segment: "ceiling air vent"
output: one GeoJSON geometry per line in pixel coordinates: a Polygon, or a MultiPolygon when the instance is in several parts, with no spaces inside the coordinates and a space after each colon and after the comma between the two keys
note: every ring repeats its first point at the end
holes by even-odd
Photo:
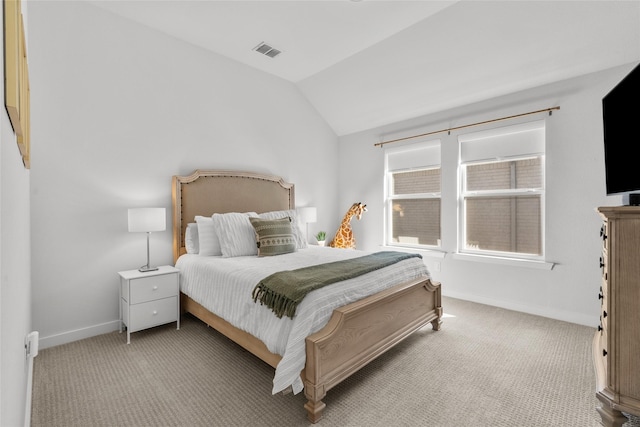
{"type": "Polygon", "coordinates": [[[263,42],[260,43],[260,44],[253,49],[254,50],[267,56],[272,58],[280,54],[281,52],[282,51],[276,49],[269,45],[263,42]]]}

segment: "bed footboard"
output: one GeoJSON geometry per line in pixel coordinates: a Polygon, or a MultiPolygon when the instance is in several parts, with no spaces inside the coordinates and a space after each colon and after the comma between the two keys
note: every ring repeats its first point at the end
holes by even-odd
{"type": "Polygon", "coordinates": [[[433,330],[439,330],[442,322],[441,291],[440,283],[434,282],[427,278],[421,278],[402,284],[335,310],[328,324],[321,330],[306,338],[306,364],[304,372],[305,395],[308,401],[305,405],[308,418],[313,424],[319,421],[326,405],[322,401],[327,391],[417,330],[431,322],[433,330]]]}

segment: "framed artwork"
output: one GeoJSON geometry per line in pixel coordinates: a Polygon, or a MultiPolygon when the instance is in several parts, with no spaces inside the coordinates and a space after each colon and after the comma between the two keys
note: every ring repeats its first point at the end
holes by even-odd
{"type": "Polygon", "coordinates": [[[3,0],[4,24],[4,32],[5,96],[5,106],[15,133],[18,145],[25,167],[30,169],[30,92],[26,45],[20,0],[3,0]]]}

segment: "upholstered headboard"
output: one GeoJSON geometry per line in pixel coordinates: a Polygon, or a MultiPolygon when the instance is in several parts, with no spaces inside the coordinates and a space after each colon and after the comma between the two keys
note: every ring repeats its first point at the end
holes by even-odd
{"type": "Polygon", "coordinates": [[[187,223],[193,223],[196,215],[210,216],[216,213],[241,212],[254,212],[258,213],[295,208],[295,198],[294,185],[283,181],[281,177],[248,172],[204,170],[196,170],[193,174],[186,176],[172,176],[173,243],[174,264],[178,257],[186,252],[184,239],[187,223]]]}

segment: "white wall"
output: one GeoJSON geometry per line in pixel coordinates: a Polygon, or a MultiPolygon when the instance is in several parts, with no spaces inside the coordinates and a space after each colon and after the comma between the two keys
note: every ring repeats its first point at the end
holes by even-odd
{"type": "MultiPolygon", "coordinates": [[[[0,313],[0,426],[20,426],[24,425],[26,388],[28,367],[24,346],[26,336],[31,330],[30,238],[30,210],[29,193],[30,171],[24,168],[14,133],[6,109],[2,107],[0,117],[0,313]]],[[[3,55],[0,55],[0,75],[4,78],[3,55]]],[[[0,98],[4,100],[4,84],[0,84],[0,98]]],[[[3,30],[0,34],[0,45],[4,45],[3,30]]],[[[28,15],[24,12],[25,22],[28,15]]]]}
{"type": "Polygon", "coordinates": [[[0,120],[0,193],[0,232],[2,236],[0,248],[0,380],[0,426],[18,426],[23,424],[27,373],[28,366],[24,348],[26,335],[31,331],[30,241],[29,236],[29,171],[24,168],[8,116],[4,107],[0,120]]]}
{"type": "MultiPolygon", "coordinates": [[[[84,2],[54,2],[29,2],[31,41],[32,134],[39,144],[33,146],[31,186],[32,236],[33,325],[40,330],[42,348],[113,330],[118,328],[118,271],[136,268],[146,263],[146,236],[127,232],[127,208],[149,206],[171,207],[171,175],[189,174],[198,168],[248,170],[279,175],[296,185],[296,204],[318,206],[318,223],[310,225],[310,234],[335,217],[337,182],[337,137],[293,84],[182,42],[126,20],[84,2]]],[[[171,230],[151,235],[151,261],[155,264],[172,264],[171,230]]]]}
{"type": "MultiPolygon", "coordinates": [[[[557,263],[551,271],[509,265],[468,261],[452,258],[457,248],[456,224],[457,220],[457,176],[456,161],[458,154],[457,135],[463,131],[433,135],[442,140],[442,244],[446,254],[445,259],[433,258],[425,254],[425,259],[435,279],[442,282],[443,294],[455,297],[532,313],[595,327],[598,323],[599,303],[597,296],[601,280],[598,262],[601,248],[599,233],[601,222],[595,211],[596,206],[622,204],[621,197],[606,197],[605,190],[601,99],[616,83],[632,69],[634,64],[627,65],[453,110],[346,136],[340,138],[340,182],[350,184],[341,186],[339,205],[342,209],[355,201],[367,202],[369,210],[361,220],[352,223],[360,249],[375,250],[383,243],[383,167],[384,150],[373,145],[377,142],[434,131],[555,106],[562,107],[547,119],[546,164],[546,254],[549,261],[557,263]],[[441,271],[437,271],[435,263],[440,263],[441,271]]],[[[542,115],[525,119],[529,120],[547,117],[542,115]]],[[[472,128],[469,133],[482,128],[472,128]]],[[[509,122],[496,124],[502,126],[509,122]]]]}

